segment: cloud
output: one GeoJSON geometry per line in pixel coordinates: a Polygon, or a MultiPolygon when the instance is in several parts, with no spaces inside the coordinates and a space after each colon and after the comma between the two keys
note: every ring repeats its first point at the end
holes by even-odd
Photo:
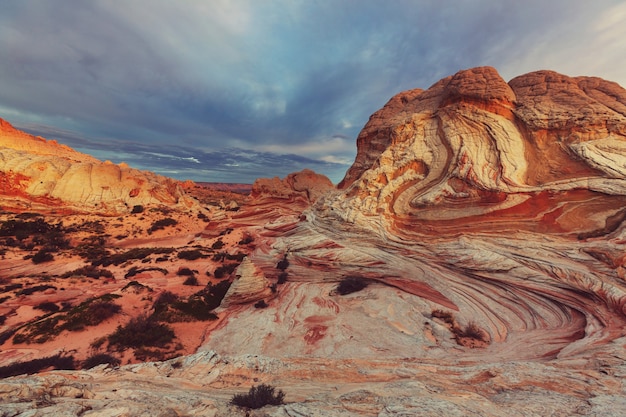
{"type": "Polygon", "coordinates": [[[59,130],[58,138],[103,154],[125,148],[147,169],[159,170],[166,160],[175,176],[195,176],[227,175],[252,181],[255,177],[281,175],[284,167],[302,169],[306,163],[334,177],[356,153],[355,138],[369,116],[399,91],[420,87],[425,88],[458,70],[481,65],[494,65],[507,80],[528,71],[548,68],[571,75],[597,75],[626,85],[625,65],[626,29],[622,22],[626,12],[625,4],[615,1],[545,0],[399,0],[392,2],[369,0],[329,2],[230,0],[172,2],[168,0],[84,1],[26,0],[4,4],[0,20],[0,74],[0,114],[15,124],[40,126],[38,130],[59,130]],[[178,158],[197,157],[198,152],[224,159],[223,149],[234,148],[262,156],[259,164],[237,160],[238,164],[201,170],[190,160],[142,155],[149,147],[178,158]],[[272,160],[267,154],[281,155],[281,162],[272,160]],[[183,147],[193,153],[177,152],[183,147]],[[303,159],[283,155],[300,155],[303,159]]]}

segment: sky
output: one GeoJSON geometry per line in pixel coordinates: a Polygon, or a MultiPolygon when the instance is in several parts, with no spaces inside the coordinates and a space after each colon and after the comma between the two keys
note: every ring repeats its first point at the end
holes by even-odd
{"type": "Polygon", "coordinates": [[[534,70],[549,69],[571,76],[586,75],[597,76],[626,85],[626,0],[237,0],[2,0],[0,7],[0,116],[19,128],[65,144],[103,160],[109,160],[183,180],[249,183],[260,177],[281,177],[308,167],[338,183],[356,156],[356,138],[371,114],[383,106],[395,93],[414,88],[427,88],[440,79],[463,69],[486,65],[494,66],[505,80],[534,70]]]}

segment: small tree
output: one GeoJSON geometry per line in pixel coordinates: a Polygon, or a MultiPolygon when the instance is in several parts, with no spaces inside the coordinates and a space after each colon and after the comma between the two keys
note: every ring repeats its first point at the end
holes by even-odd
{"type": "Polygon", "coordinates": [[[285,394],[281,389],[275,394],[275,387],[265,384],[260,384],[262,385],[252,387],[247,394],[235,394],[231,400],[231,404],[241,407],[253,409],[261,408],[267,405],[278,405],[283,404],[285,394]]]}

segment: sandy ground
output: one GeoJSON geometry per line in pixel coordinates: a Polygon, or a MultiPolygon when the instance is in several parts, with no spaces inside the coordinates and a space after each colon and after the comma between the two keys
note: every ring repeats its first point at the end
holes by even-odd
{"type": "MultiPolygon", "coordinates": [[[[32,250],[0,245],[0,323],[0,334],[5,335],[0,354],[0,367],[15,362],[44,357],[61,352],[70,353],[80,362],[95,352],[105,352],[121,358],[123,364],[139,362],[131,349],[120,352],[104,349],[94,350],[90,344],[109,335],[134,317],[152,314],[154,302],[161,293],[169,291],[184,299],[203,289],[209,283],[220,282],[212,274],[223,262],[213,260],[212,254],[223,252],[230,254],[247,253],[251,247],[239,244],[243,232],[239,230],[226,230],[221,226],[231,213],[212,203],[187,212],[161,208],[146,208],[143,212],[117,217],[104,217],[95,215],[43,216],[49,224],[63,223],[63,230],[75,230],[64,234],[70,241],[70,248],[55,251],[53,261],[36,264],[23,257],[36,254],[37,246],[32,250]],[[14,343],[13,337],[6,337],[12,332],[24,332],[24,326],[45,317],[48,313],[36,308],[43,303],[54,303],[59,307],[70,305],[75,306],[92,298],[100,297],[107,294],[121,296],[113,301],[122,307],[121,312],[95,326],[90,326],[80,331],[64,331],[45,343],[14,343]],[[129,260],[120,264],[100,267],[112,273],[113,277],[91,278],[78,273],[66,279],[61,275],[89,265],[89,261],[77,255],[77,248],[93,236],[102,236],[106,239],[105,248],[112,253],[122,253],[137,248],[172,248],[170,254],[151,254],[142,259],[129,260]],[[208,256],[194,260],[182,259],[177,256],[181,251],[199,249],[208,256]],[[199,285],[183,285],[188,277],[176,274],[182,268],[192,269],[199,285]],[[149,231],[156,221],[172,218],[176,223],[159,230],[149,231]],[[128,278],[124,277],[132,268],[149,269],[128,278]],[[125,288],[133,280],[146,288],[135,287],[125,288]],[[48,286],[30,293],[23,291],[37,286],[48,286]]],[[[163,357],[168,358],[195,352],[211,330],[219,324],[219,319],[212,321],[195,321],[168,323],[176,335],[175,340],[162,350],[163,357]]],[[[0,222],[18,218],[15,213],[1,213],[0,222]]],[[[243,196],[235,196],[240,202],[245,200],[243,196]]],[[[0,243],[5,243],[4,238],[0,237],[0,243]]],[[[220,193],[220,198],[228,194],[220,193]]]]}

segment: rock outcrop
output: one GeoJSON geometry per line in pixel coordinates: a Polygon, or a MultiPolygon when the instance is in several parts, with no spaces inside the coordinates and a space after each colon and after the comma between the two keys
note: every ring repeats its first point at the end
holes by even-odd
{"type": "Polygon", "coordinates": [[[0,182],[2,186],[0,205],[6,208],[44,212],[53,210],[59,212],[67,211],[112,214],[129,212],[136,205],[164,204],[190,206],[194,202],[186,196],[180,182],[150,172],[134,169],[123,163],[118,165],[107,161],[102,162],[90,156],[77,152],[66,146],[24,133],[14,128],[6,121],[0,119],[0,182]]]}
{"type": "Polygon", "coordinates": [[[226,230],[245,229],[247,240],[255,249],[241,267],[220,311],[220,322],[206,332],[198,354],[170,362],[109,369],[103,368],[73,374],[54,372],[33,378],[15,377],[0,385],[12,416],[25,411],[21,398],[37,403],[47,393],[56,393],[48,411],[61,411],[82,403],[81,415],[98,415],[114,403],[132,415],[157,403],[171,408],[170,415],[246,415],[227,405],[229,396],[258,383],[271,383],[285,391],[288,404],[250,413],[254,415],[322,415],[329,416],[470,415],[503,416],[552,415],[624,415],[626,408],[625,364],[626,284],[626,91],[616,84],[590,77],[572,78],[544,70],[504,81],[492,67],[464,70],[425,89],[398,94],[369,120],[359,137],[357,159],[337,188],[308,170],[281,180],[258,180],[253,189],[253,200],[219,225],[226,230]],[[265,297],[268,281],[276,290],[266,308],[256,309],[252,303],[265,297]],[[198,394],[197,410],[188,408],[188,390],[198,394]],[[349,293],[337,290],[345,282],[353,282],[349,293]],[[80,402],[67,397],[82,394],[80,402]]]}
{"type": "Polygon", "coordinates": [[[235,278],[221,303],[220,307],[225,308],[238,304],[253,303],[262,300],[271,294],[270,284],[261,270],[258,268],[246,257],[238,267],[235,272],[235,278]]]}
{"type": "Polygon", "coordinates": [[[325,176],[314,172],[308,169],[305,169],[299,172],[290,174],[282,180],[277,177],[271,178],[263,178],[256,180],[252,187],[251,196],[255,199],[260,200],[264,199],[277,200],[278,203],[287,201],[309,205],[334,187],[331,181],[325,176]]]}

